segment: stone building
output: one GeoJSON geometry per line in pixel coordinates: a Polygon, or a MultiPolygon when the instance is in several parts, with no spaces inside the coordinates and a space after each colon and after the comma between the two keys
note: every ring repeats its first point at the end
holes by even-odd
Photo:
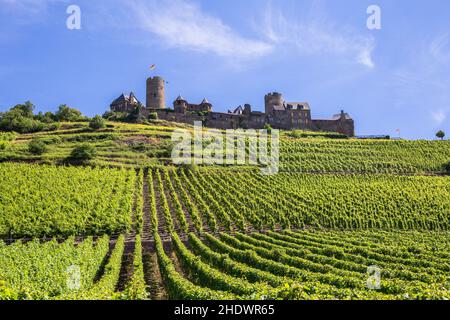
{"type": "MultiPolygon", "coordinates": [[[[173,103],[173,109],[166,108],[165,101],[165,80],[159,76],[147,79],[146,108],[142,111],[148,115],[151,112],[156,112],[159,119],[164,120],[191,124],[195,121],[202,121],[206,127],[221,129],[261,129],[268,125],[275,129],[335,132],[351,136],[355,135],[353,119],[343,111],[327,120],[320,120],[312,119],[310,105],[306,102],[286,102],[281,93],[275,92],[267,94],[264,99],[265,105],[265,112],[252,111],[252,107],[248,104],[236,108],[225,113],[213,112],[213,106],[206,98],[199,104],[190,103],[180,94],[173,103]]],[[[132,93],[128,98],[123,95],[114,101],[111,105],[112,111],[133,109],[133,104],[135,100],[139,103],[132,93]]]]}
{"type": "Polygon", "coordinates": [[[137,108],[138,107],[142,106],[141,102],[137,99],[133,92],[131,92],[128,96],[123,94],[121,95],[111,103],[110,107],[112,112],[131,112],[137,108]]]}
{"type": "Polygon", "coordinates": [[[212,110],[212,105],[205,97],[203,100],[200,104],[194,104],[188,103],[180,94],[173,103],[174,111],[178,113],[195,112],[211,112],[212,110]]]}

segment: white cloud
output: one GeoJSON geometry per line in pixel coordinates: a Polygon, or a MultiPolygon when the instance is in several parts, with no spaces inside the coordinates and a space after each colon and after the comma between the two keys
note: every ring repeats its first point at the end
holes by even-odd
{"type": "Polygon", "coordinates": [[[429,47],[429,51],[433,58],[437,60],[442,63],[450,63],[450,33],[448,32],[447,32],[435,38],[431,43],[429,47]]]}
{"type": "Polygon", "coordinates": [[[447,112],[443,110],[436,110],[438,111],[433,111],[431,112],[431,116],[433,120],[436,124],[437,125],[441,125],[446,120],[447,116],[447,112]]]}
{"type": "Polygon", "coordinates": [[[279,10],[274,9],[269,1],[264,13],[263,22],[261,28],[268,39],[281,48],[284,47],[293,47],[301,53],[306,55],[325,54],[330,54],[348,58],[356,63],[363,65],[371,69],[375,67],[372,57],[372,53],[375,47],[375,42],[372,36],[363,36],[351,29],[334,25],[331,21],[324,16],[324,12],[316,12],[312,15],[304,17],[295,16],[289,17],[279,10]]]}
{"type": "Polygon", "coordinates": [[[203,11],[199,5],[184,0],[162,1],[149,1],[133,0],[130,4],[134,10],[140,27],[158,36],[170,47],[178,48],[196,51],[204,53],[213,53],[223,57],[238,59],[248,59],[260,57],[266,55],[272,51],[272,44],[258,40],[246,38],[241,35],[219,19],[203,11]]]}

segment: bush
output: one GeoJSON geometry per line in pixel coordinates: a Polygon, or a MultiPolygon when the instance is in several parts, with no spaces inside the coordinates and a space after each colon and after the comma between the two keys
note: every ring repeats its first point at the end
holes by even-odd
{"type": "Polygon", "coordinates": [[[158,114],[155,112],[153,112],[149,114],[148,119],[151,120],[158,120],[158,114]]]}
{"type": "Polygon", "coordinates": [[[37,139],[33,139],[29,142],[28,147],[28,149],[30,153],[37,155],[40,155],[46,152],[47,151],[47,147],[44,141],[37,139]]]}
{"type": "Polygon", "coordinates": [[[5,141],[1,141],[0,139],[0,151],[2,151],[6,149],[9,145],[9,142],[5,141]]]}
{"type": "Polygon", "coordinates": [[[61,121],[74,122],[85,120],[82,114],[79,110],[72,108],[66,105],[60,105],[58,109],[54,116],[57,121],[61,121]]]}
{"type": "Polygon", "coordinates": [[[103,114],[103,118],[110,121],[123,122],[125,122],[126,121],[128,117],[128,113],[122,112],[116,112],[108,111],[103,114]]]}
{"type": "Polygon", "coordinates": [[[13,132],[0,132],[0,141],[13,141],[17,138],[17,134],[13,132]]]}
{"type": "Polygon", "coordinates": [[[9,148],[10,143],[16,139],[16,133],[12,132],[0,132],[0,151],[6,150],[7,148],[8,146],[9,148]]]}
{"type": "Polygon", "coordinates": [[[41,131],[46,127],[44,123],[34,119],[25,117],[19,114],[12,112],[8,112],[2,117],[0,124],[0,130],[7,131],[12,131],[20,133],[31,133],[41,131]]]}
{"type": "Polygon", "coordinates": [[[94,146],[88,144],[84,144],[79,146],[78,146],[73,149],[69,158],[69,160],[75,161],[76,162],[83,162],[94,159],[96,156],[96,151],[94,146]]]}
{"type": "Polygon", "coordinates": [[[106,125],[105,121],[101,116],[97,115],[89,122],[89,127],[94,130],[98,130],[106,127],[106,125]]]}
{"type": "Polygon", "coordinates": [[[444,171],[449,174],[450,174],[450,160],[448,163],[444,165],[444,171]]]}

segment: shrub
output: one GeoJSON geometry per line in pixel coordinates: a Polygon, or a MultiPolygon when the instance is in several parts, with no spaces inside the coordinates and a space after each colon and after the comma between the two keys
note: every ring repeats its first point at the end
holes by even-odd
{"type": "Polygon", "coordinates": [[[89,127],[94,130],[98,130],[106,127],[106,125],[105,121],[101,116],[97,115],[89,122],[89,127]]]}
{"type": "Polygon", "coordinates": [[[40,155],[46,152],[47,151],[47,147],[44,141],[37,139],[33,139],[29,142],[28,147],[28,149],[30,153],[37,155],[40,155]]]}
{"type": "Polygon", "coordinates": [[[94,146],[88,144],[84,144],[78,146],[73,149],[69,158],[69,160],[70,160],[77,162],[82,162],[94,159],[96,156],[96,151],[94,146]]]}
{"type": "Polygon", "coordinates": [[[148,119],[151,120],[158,120],[158,114],[155,112],[153,112],[149,114],[148,119]]]}
{"type": "Polygon", "coordinates": [[[444,165],[444,170],[445,172],[450,174],[450,160],[448,163],[444,165]]]}
{"type": "Polygon", "coordinates": [[[103,114],[103,118],[110,121],[124,122],[127,120],[128,114],[129,113],[121,112],[114,112],[108,111],[103,114]]]}

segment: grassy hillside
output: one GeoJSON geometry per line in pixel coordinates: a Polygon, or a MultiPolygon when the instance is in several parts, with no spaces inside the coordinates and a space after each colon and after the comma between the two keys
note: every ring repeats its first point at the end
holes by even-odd
{"type": "MultiPolygon", "coordinates": [[[[346,139],[338,136],[321,133],[301,133],[283,132],[281,140],[280,170],[286,172],[335,173],[399,173],[403,174],[437,172],[442,172],[446,163],[450,162],[450,141],[406,141],[346,139]]],[[[20,161],[53,164],[62,164],[75,146],[85,143],[94,146],[99,156],[89,164],[96,166],[146,167],[171,164],[170,154],[172,149],[171,134],[176,129],[182,127],[190,130],[190,126],[173,123],[160,122],[150,125],[116,123],[110,122],[105,129],[95,131],[88,128],[88,123],[63,123],[58,130],[31,134],[4,135],[0,154],[0,161],[20,161]],[[33,139],[42,140],[47,146],[48,151],[41,155],[34,155],[28,151],[28,144],[33,139]]]]}

